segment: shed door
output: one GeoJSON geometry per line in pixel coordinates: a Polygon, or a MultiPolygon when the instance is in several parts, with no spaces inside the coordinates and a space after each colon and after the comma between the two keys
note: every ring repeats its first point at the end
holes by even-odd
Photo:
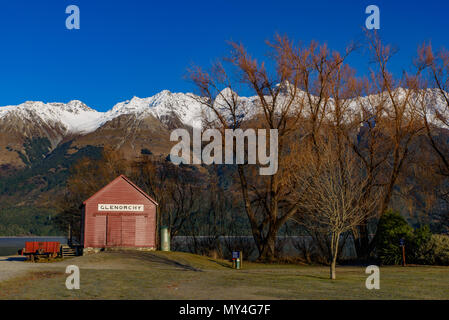
{"type": "Polygon", "coordinates": [[[145,246],[149,245],[148,237],[149,239],[148,230],[148,217],[146,216],[138,216],[137,215],[136,220],[135,245],[138,246],[145,246]]]}
{"type": "Polygon", "coordinates": [[[122,216],[122,245],[125,246],[135,246],[135,239],[136,221],[136,217],[134,216],[122,216]]]}
{"type": "Polygon", "coordinates": [[[94,234],[93,245],[99,247],[103,247],[106,243],[106,216],[102,215],[104,216],[95,216],[94,234]]]}
{"type": "Polygon", "coordinates": [[[107,219],[107,246],[121,246],[122,242],[122,235],[121,228],[122,230],[121,216],[108,216],[107,219]]]}

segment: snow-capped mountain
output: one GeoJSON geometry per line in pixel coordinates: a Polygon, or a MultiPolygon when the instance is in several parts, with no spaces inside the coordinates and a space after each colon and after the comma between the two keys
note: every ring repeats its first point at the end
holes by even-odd
{"type": "MultiPolygon", "coordinates": [[[[89,107],[80,101],[74,100],[67,103],[48,103],[28,101],[19,105],[0,107],[0,128],[1,132],[16,130],[22,131],[25,136],[30,136],[36,128],[43,130],[55,130],[64,136],[71,135],[83,135],[93,132],[111,120],[126,115],[142,119],[149,116],[153,116],[164,124],[168,124],[174,118],[184,125],[197,128],[201,127],[202,122],[205,112],[199,97],[189,93],[175,93],[165,90],[155,95],[147,98],[134,97],[130,100],[118,103],[110,110],[106,112],[99,112],[89,107]]],[[[235,98],[241,106],[240,111],[242,118],[251,118],[257,111],[255,107],[257,97],[236,97],[235,98]]],[[[217,98],[215,102],[219,109],[227,109],[226,100],[231,101],[235,93],[228,89],[224,89],[217,98]]],[[[427,95],[433,100],[428,102],[437,107],[445,103],[439,95],[427,95]]]]}
{"type": "MultiPolygon", "coordinates": [[[[98,144],[103,144],[106,139],[113,139],[115,135],[122,140],[137,141],[137,136],[141,135],[140,140],[144,140],[144,135],[148,135],[148,129],[159,134],[167,135],[171,128],[180,126],[191,127],[201,127],[201,104],[193,94],[173,93],[165,90],[149,98],[141,98],[135,97],[130,100],[118,103],[110,110],[106,112],[100,112],[90,108],[80,101],[75,100],[67,103],[49,103],[29,101],[16,106],[10,106],[0,107],[0,165],[7,163],[20,164],[20,154],[23,150],[26,139],[44,138],[48,139],[50,146],[49,151],[57,147],[60,143],[69,139],[81,140],[85,143],[89,143],[91,138],[98,144]]],[[[134,147],[142,147],[143,141],[134,147]]],[[[117,141],[117,143],[123,144],[127,141],[117,141]]]]}
{"type": "Polygon", "coordinates": [[[188,126],[197,128],[201,126],[201,113],[202,107],[198,97],[192,94],[176,93],[172,93],[167,90],[165,90],[149,98],[141,98],[135,97],[130,100],[116,104],[112,109],[104,114],[104,121],[108,121],[122,115],[134,114],[140,117],[151,115],[158,119],[163,123],[167,123],[170,117],[176,116],[182,123],[188,126]]]}
{"type": "MultiPolygon", "coordinates": [[[[110,110],[105,112],[99,112],[87,106],[80,101],[74,100],[67,103],[46,103],[29,101],[16,106],[10,106],[0,107],[0,165],[5,164],[23,165],[23,158],[26,157],[25,142],[37,138],[48,139],[48,153],[65,141],[71,141],[75,149],[88,145],[103,145],[109,143],[137,154],[142,150],[149,150],[164,153],[169,145],[169,137],[172,129],[182,127],[189,127],[198,128],[202,126],[202,121],[212,122],[217,120],[213,113],[204,108],[199,97],[189,93],[175,93],[165,90],[149,98],[134,97],[130,100],[118,103],[110,110]]],[[[226,116],[229,101],[237,101],[240,107],[237,116],[239,121],[250,119],[261,111],[257,107],[258,97],[245,97],[237,96],[231,89],[224,89],[215,100],[216,107],[226,116]]],[[[432,107],[427,110],[430,121],[441,126],[435,118],[435,114],[448,112],[445,102],[439,94],[429,94],[427,98],[432,107]]],[[[376,105],[381,96],[374,95],[361,98],[362,103],[369,105],[376,105]]],[[[360,108],[354,99],[349,105],[353,115],[360,108]]],[[[288,100],[281,95],[276,99],[280,109],[288,100]]],[[[304,92],[298,92],[298,100],[303,100],[300,104],[306,102],[304,92]]],[[[331,98],[327,110],[332,110],[333,103],[331,98]]],[[[403,95],[405,91],[399,88],[396,94],[403,95]]],[[[306,117],[308,108],[304,108],[303,112],[306,117]]],[[[229,115],[229,121],[233,121],[229,115]]]]}
{"type": "Polygon", "coordinates": [[[12,130],[17,129],[23,130],[23,132],[26,136],[34,131],[32,126],[58,130],[62,134],[80,134],[89,132],[97,128],[99,120],[103,114],[88,107],[80,101],[74,100],[66,104],[62,103],[48,103],[29,101],[17,106],[10,106],[0,107],[0,120],[2,127],[2,131],[8,128],[12,130]],[[26,124],[30,125],[27,129],[26,124]],[[23,125],[19,124],[23,121],[23,125]]]}
{"type": "Polygon", "coordinates": [[[116,104],[112,109],[106,112],[99,112],[90,108],[80,101],[76,100],[70,102],[66,104],[62,103],[48,103],[29,101],[16,106],[10,106],[0,107],[0,120],[3,130],[8,122],[12,123],[18,120],[31,124],[40,125],[61,129],[66,134],[86,134],[95,131],[105,123],[123,115],[134,115],[141,118],[151,115],[159,119],[164,123],[170,117],[175,116],[180,119],[183,124],[194,127],[199,127],[201,124],[201,105],[192,94],[174,93],[165,90],[149,98],[141,98],[135,97],[130,100],[116,104]]]}

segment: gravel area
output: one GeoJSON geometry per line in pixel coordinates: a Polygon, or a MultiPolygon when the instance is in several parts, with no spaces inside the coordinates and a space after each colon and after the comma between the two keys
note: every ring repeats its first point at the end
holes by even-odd
{"type": "MultiPolygon", "coordinates": [[[[25,257],[16,255],[17,256],[0,256],[0,282],[13,278],[22,276],[29,272],[42,271],[56,271],[65,272],[66,266],[71,265],[76,265],[82,269],[105,270],[103,269],[118,270],[129,269],[129,264],[120,259],[114,259],[114,261],[104,261],[105,254],[95,254],[97,255],[75,257],[61,261],[46,263],[37,263],[27,262],[25,257]]],[[[120,253],[116,253],[110,252],[107,256],[116,256],[120,257],[120,253]]],[[[134,255],[125,253],[125,256],[132,259],[134,255]]],[[[144,266],[137,265],[133,269],[139,269],[144,266]]]]}
{"type": "Polygon", "coordinates": [[[3,281],[20,276],[32,271],[46,270],[56,268],[65,268],[66,262],[47,263],[31,263],[25,262],[26,258],[21,256],[0,256],[0,281],[3,281]]]}

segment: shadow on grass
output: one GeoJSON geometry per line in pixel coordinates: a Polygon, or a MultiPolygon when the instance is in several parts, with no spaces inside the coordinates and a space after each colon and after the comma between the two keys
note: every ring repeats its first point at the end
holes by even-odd
{"type": "Polygon", "coordinates": [[[214,260],[212,259],[208,259],[208,261],[213,262],[221,266],[226,268],[233,269],[232,267],[233,266],[228,263],[223,262],[214,260]]]}
{"type": "Polygon", "coordinates": [[[120,253],[124,254],[131,257],[141,260],[145,260],[145,261],[167,265],[181,269],[185,271],[189,271],[202,272],[202,270],[194,267],[190,265],[181,263],[177,261],[148,252],[142,253],[138,252],[126,251],[120,251],[120,253]]]}
{"type": "Polygon", "coordinates": [[[323,280],[330,280],[330,277],[329,276],[325,276],[311,275],[301,275],[301,277],[306,278],[316,279],[323,280]]]}

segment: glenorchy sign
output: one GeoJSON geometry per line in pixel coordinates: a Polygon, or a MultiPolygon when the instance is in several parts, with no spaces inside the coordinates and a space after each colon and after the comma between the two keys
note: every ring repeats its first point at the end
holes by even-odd
{"type": "Polygon", "coordinates": [[[98,204],[98,211],[121,212],[143,212],[144,210],[144,205],[140,204],[98,204]]]}

